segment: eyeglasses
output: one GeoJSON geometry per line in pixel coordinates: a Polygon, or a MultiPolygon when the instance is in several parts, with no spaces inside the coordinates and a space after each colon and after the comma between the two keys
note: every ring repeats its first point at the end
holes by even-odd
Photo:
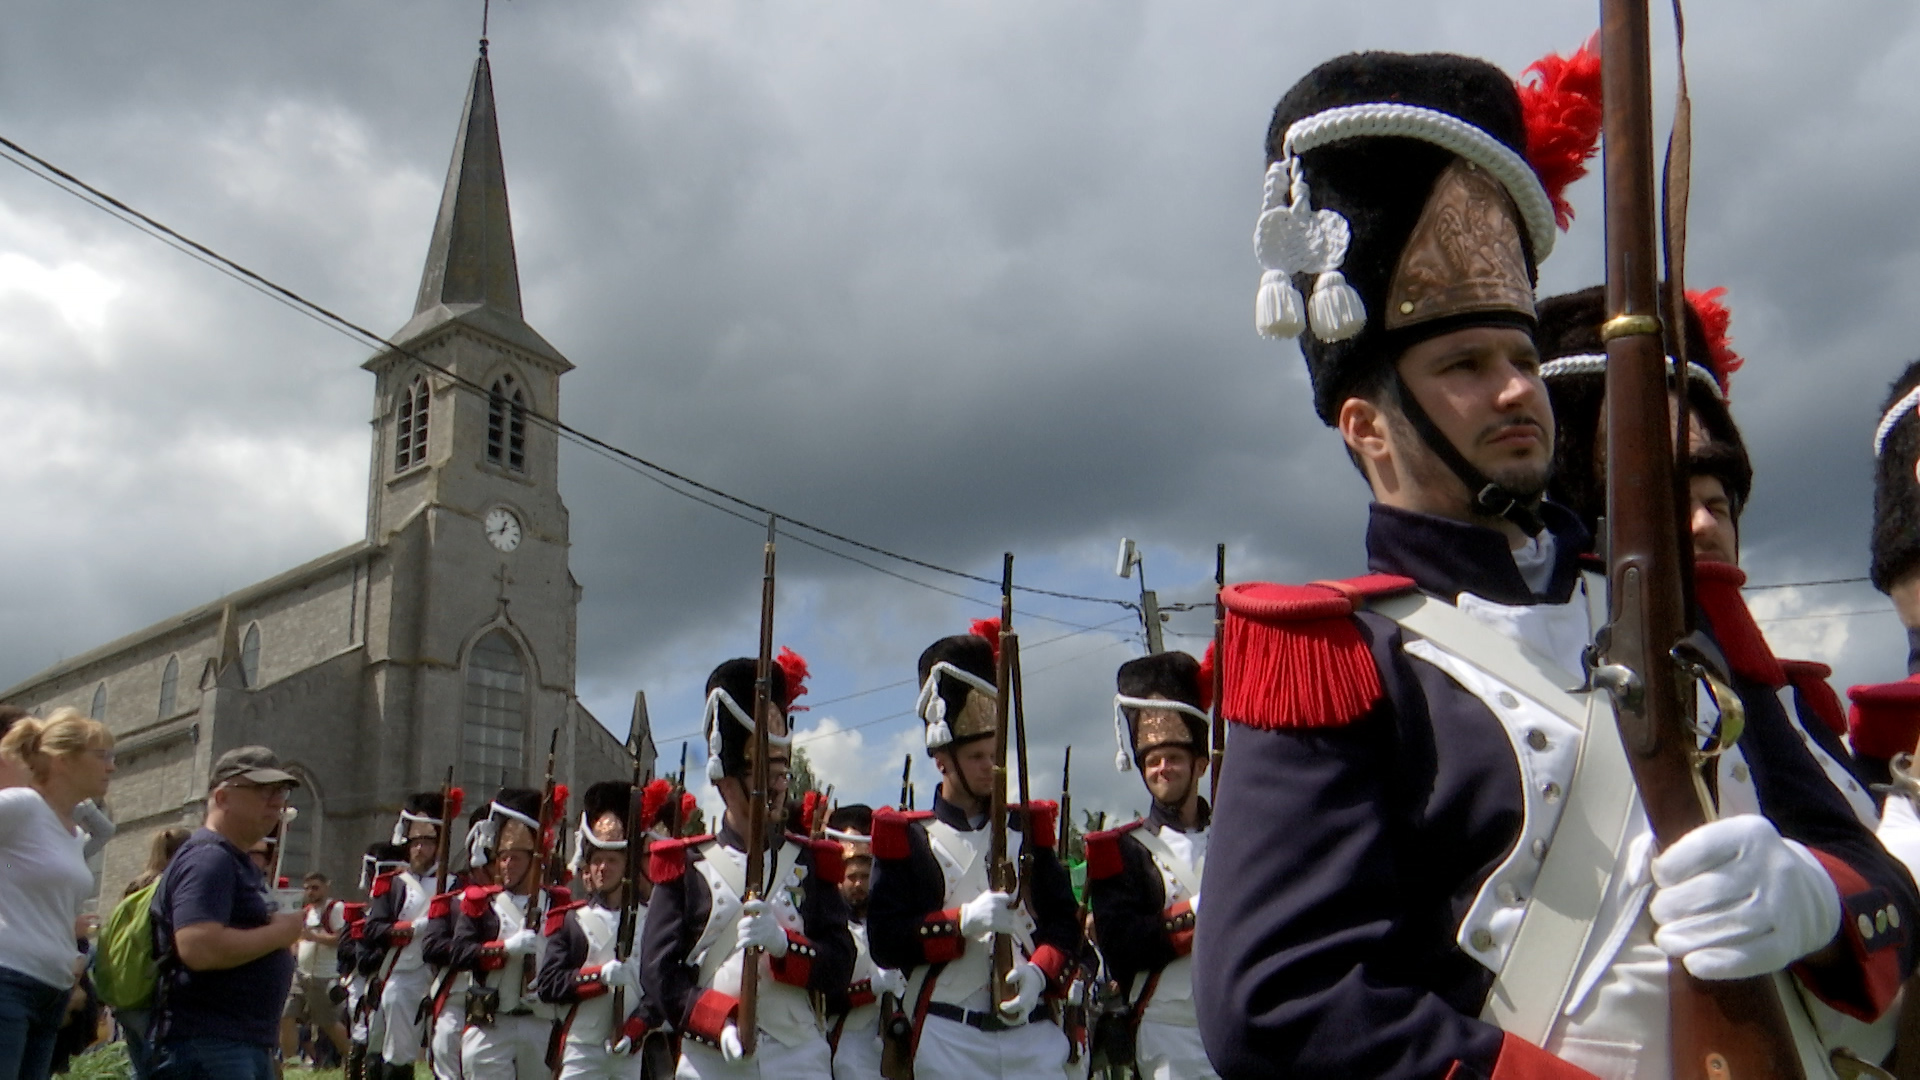
{"type": "Polygon", "coordinates": [[[260,791],[265,793],[263,797],[268,804],[289,802],[292,787],[285,784],[262,784],[247,782],[230,782],[219,786],[234,790],[245,790],[260,791]]]}

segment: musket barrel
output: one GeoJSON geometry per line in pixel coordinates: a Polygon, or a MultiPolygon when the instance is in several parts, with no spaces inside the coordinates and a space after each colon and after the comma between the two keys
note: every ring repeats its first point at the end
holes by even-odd
{"type": "MultiPolygon", "coordinates": [[[[1013,555],[1008,551],[1003,558],[1000,640],[996,652],[996,723],[995,754],[989,810],[989,857],[990,887],[995,891],[1011,894],[1015,890],[1008,854],[1007,821],[1008,754],[1010,705],[1013,696],[1011,632],[1013,555]]],[[[996,1017],[1007,998],[1006,978],[1012,969],[1012,942],[1007,934],[995,933],[993,943],[993,957],[990,996],[996,1017]]]]}
{"type": "MultiPolygon", "coordinates": [[[[757,900],[764,895],[768,804],[771,794],[767,718],[772,700],[771,687],[775,585],[777,516],[769,516],[765,543],[759,648],[756,665],[746,849],[746,900],[757,900]]],[[[742,967],[737,1025],[743,1049],[751,1056],[757,1046],[757,997],[760,951],[749,947],[742,967]]]]}

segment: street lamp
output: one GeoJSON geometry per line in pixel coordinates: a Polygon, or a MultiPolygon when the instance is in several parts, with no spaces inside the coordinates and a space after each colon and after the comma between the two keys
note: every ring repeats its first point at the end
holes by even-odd
{"type": "Polygon", "coordinates": [[[1116,568],[1116,576],[1125,579],[1132,578],[1135,567],[1139,568],[1141,618],[1145,627],[1149,652],[1155,655],[1164,651],[1161,623],[1162,619],[1155,592],[1145,587],[1143,558],[1135,542],[1128,538],[1122,538],[1116,568]]]}

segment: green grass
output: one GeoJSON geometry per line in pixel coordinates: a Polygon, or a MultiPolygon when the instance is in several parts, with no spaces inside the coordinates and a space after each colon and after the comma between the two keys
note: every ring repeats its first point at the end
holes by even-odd
{"type": "MultiPolygon", "coordinates": [[[[123,1043],[111,1043],[74,1059],[70,1071],[66,1075],[77,1080],[130,1080],[132,1075],[123,1043]]],[[[344,1080],[344,1072],[339,1069],[317,1071],[300,1068],[288,1068],[285,1073],[287,1080],[344,1080]]]]}

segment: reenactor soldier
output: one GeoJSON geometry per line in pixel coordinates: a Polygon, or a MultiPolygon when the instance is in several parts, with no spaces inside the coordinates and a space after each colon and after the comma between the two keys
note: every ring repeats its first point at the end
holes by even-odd
{"type": "MultiPolygon", "coordinates": [[[[1171,1080],[1215,1076],[1200,1038],[1192,995],[1192,946],[1208,844],[1211,809],[1199,792],[1207,772],[1211,669],[1178,650],[1132,659],[1118,668],[1116,706],[1117,767],[1138,769],[1153,801],[1147,818],[1085,837],[1088,900],[1108,970],[1127,996],[1132,1047],[1105,1047],[1094,1056],[1115,1065],[1131,1060],[1140,1076],[1171,1080]]],[[[1100,1030],[1109,1035],[1123,1031],[1110,1023],[1100,1030]]]]}
{"type": "Polygon", "coordinates": [[[785,807],[790,763],[789,707],[803,689],[804,661],[785,649],[771,671],[770,698],[762,715],[754,718],[756,660],[735,658],[719,665],[708,678],[705,723],[709,753],[708,771],[726,807],[718,833],[655,843],[649,865],[654,891],[644,932],[642,984],[646,997],[682,1037],[679,1075],[687,1078],[830,1077],[831,1055],[811,996],[845,990],[855,955],[841,892],[842,862],[839,844],[786,833],[778,827],[786,815],[770,809],[764,852],[766,883],[750,901],[746,872],[753,724],[766,724],[772,808],[785,807]],[[749,1055],[738,1026],[743,969],[748,959],[757,964],[754,1049],[749,1055]]]}
{"type": "MultiPolygon", "coordinates": [[[[625,908],[635,907],[636,927],[644,924],[647,908],[645,897],[629,897],[626,888],[628,860],[644,857],[644,841],[626,836],[633,786],[624,780],[591,785],[585,793],[572,866],[583,898],[555,908],[548,916],[537,984],[541,1000],[563,1008],[559,1080],[639,1080],[642,1074],[641,1049],[645,1035],[658,1021],[641,995],[638,953],[622,959],[615,954],[625,908]],[[613,1015],[617,988],[625,1016],[613,1015]]],[[[669,782],[658,779],[643,790],[642,831],[651,827],[669,794],[669,782]]],[[[644,876],[635,876],[641,893],[647,888],[644,876]]]]}
{"type": "Polygon", "coordinates": [[[461,1045],[465,1026],[464,1009],[465,993],[470,985],[470,974],[454,965],[452,942],[454,924],[465,888],[492,884],[489,868],[493,831],[480,826],[488,820],[490,808],[485,804],[476,807],[469,813],[463,848],[467,862],[466,869],[449,873],[451,879],[431,901],[424,929],[420,931],[423,958],[434,972],[427,1007],[427,1023],[430,1028],[428,1047],[429,1061],[435,1080],[462,1080],[461,1045]]]}
{"type": "Polygon", "coordinates": [[[385,1080],[386,1072],[381,1052],[385,1033],[383,1017],[379,1007],[387,950],[367,938],[365,918],[377,880],[408,865],[406,847],[381,841],[370,845],[363,857],[359,886],[368,903],[358,905],[347,935],[351,947],[339,958],[352,957],[353,969],[347,977],[349,1032],[349,1052],[344,1064],[349,1080],[385,1080]]]}
{"type": "Polygon", "coordinates": [[[550,1075],[545,1059],[558,1010],[538,1000],[531,979],[540,954],[543,913],[572,899],[565,888],[543,883],[535,896],[535,864],[552,856],[544,847],[540,820],[542,797],[538,790],[504,788],[491,802],[482,829],[492,833],[493,883],[466,887],[456,914],[450,953],[453,966],[471,974],[463,1008],[467,1023],[462,1040],[462,1067],[469,1080],[532,1080],[550,1075]]]}
{"type": "Polygon", "coordinates": [[[423,928],[433,896],[441,890],[434,876],[444,806],[441,791],[409,794],[397,821],[391,843],[405,847],[407,865],[384,872],[372,885],[364,938],[389,952],[379,1005],[384,1031],[382,1052],[387,1078],[413,1076],[413,1064],[422,1051],[422,1003],[428,996],[433,973],[425,961],[415,927],[423,928]]]}
{"type": "Polygon", "coordinates": [[[1023,848],[1033,856],[1025,874],[1026,901],[991,888],[988,865],[996,741],[998,621],[975,622],[974,632],[940,639],[922,653],[917,664],[921,687],[917,709],[925,726],[928,751],[942,777],[929,812],[876,811],[872,843],[875,866],[867,928],[873,963],[905,973],[914,1072],[918,1080],[980,1080],[984,1077],[1061,1077],[1069,1045],[1045,998],[1060,998],[1081,938],[1070,880],[1055,850],[1057,803],[1036,801],[1031,807],[1010,806],[1007,827],[1025,832],[1023,848]],[[991,987],[996,934],[1009,935],[1016,945],[1001,1007],[994,1009],[991,987]]]}
{"type": "Polygon", "coordinates": [[[867,928],[873,860],[871,851],[872,809],[863,804],[836,807],[827,818],[826,836],[841,845],[844,865],[841,893],[849,909],[849,928],[857,951],[850,984],[842,998],[830,1002],[828,1039],[833,1051],[834,1080],[878,1080],[881,1075],[880,1000],[890,993],[897,1004],[907,985],[901,972],[873,965],[867,928]]]}
{"type": "MultiPolygon", "coordinates": [[[[1219,800],[1195,948],[1195,1002],[1210,1059],[1222,1076],[1369,1077],[1665,1075],[1669,1053],[1667,985],[1670,962],[1707,981],[1790,973],[1805,992],[1867,1020],[1881,1015],[1913,962],[1914,938],[1875,925],[1912,925],[1920,894],[1826,780],[1781,709],[1749,712],[1744,732],[1712,762],[1720,816],[1655,855],[1605,694],[1580,693],[1583,651],[1604,618],[1604,583],[1578,570],[1591,539],[1575,515],[1544,499],[1555,433],[1535,342],[1534,269],[1554,243],[1556,191],[1591,148],[1529,135],[1546,112],[1561,116],[1585,62],[1542,65],[1524,92],[1492,65],[1461,57],[1363,53],[1322,64],[1282,98],[1269,131],[1266,200],[1256,238],[1265,267],[1256,318],[1264,332],[1301,337],[1318,415],[1336,429],[1373,491],[1365,578],[1303,586],[1235,585],[1225,590],[1224,714],[1236,724],[1219,800]],[[1301,287],[1315,292],[1304,318],[1301,287]]],[[[1826,1070],[1825,1048],[1800,1043],[1803,1057],[1826,1070]]]]}

